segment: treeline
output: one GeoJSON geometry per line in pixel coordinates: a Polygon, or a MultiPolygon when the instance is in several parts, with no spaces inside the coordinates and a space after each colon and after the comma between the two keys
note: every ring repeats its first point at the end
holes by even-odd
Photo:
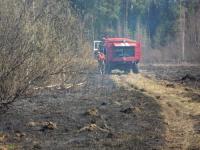
{"type": "Polygon", "coordinates": [[[70,0],[73,7],[80,15],[82,20],[87,28],[85,32],[89,40],[90,39],[99,39],[105,36],[122,36],[129,37],[142,40],[144,48],[144,61],[148,62],[153,61],[159,62],[164,60],[170,62],[170,61],[179,62],[184,61],[197,62],[200,55],[198,50],[199,46],[199,32],[198,26],[200,25],[198,19],[196,19],[200,17],[199,14],[200,0],[132,0],[70,0]]]}
{"type": "Polygon", "coordinates": [[[71,0],[72,6],[81,14],[82,18],[88,25],[90,30],[94,29],[93,33],[95,38],[98,38],[105,35],[116,36],[132,36],[136,34],[138,24],[141,28],[145,28],[151,39],[153,44],[157,43],[158,44],[163,44],[164,46],[166,40],[173,36],[176,29],[176,21],[179,16],[179,2],[175,0],[115,0],[71,0]],[[158,38],[163,37],[165,38],[158,38]]]}

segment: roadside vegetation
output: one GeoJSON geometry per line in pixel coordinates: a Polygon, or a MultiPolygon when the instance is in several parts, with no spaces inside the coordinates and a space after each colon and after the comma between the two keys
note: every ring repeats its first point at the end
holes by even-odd
{"type": "Polygon", "coordinates": [[[42,0],[31,1],[5,0],[1,0],[0,3],[0,108],[4,108],[26,93],[30,88],[44,86],[53,81],[54,84],[63,84],[73,80],[75,78],[79,78],[81,70],[86,70],[89,60],[89,52],[90,48],[84,37],[83,33],[84,31],[78,18],[71,8],[68,1],[61,1],[57,2],[52,0],[48,1],[42,0]]]}

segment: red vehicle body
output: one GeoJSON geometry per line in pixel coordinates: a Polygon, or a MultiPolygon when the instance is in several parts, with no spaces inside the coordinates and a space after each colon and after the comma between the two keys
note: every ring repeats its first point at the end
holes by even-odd
{"type": "Polygon", "coordinates": [[[131,70],[136,73],[138,73],[139,72],[138,65],[139,62],[141,57],[141,46],[140,42],[135,41],[127,38],[106,38],[100,43],[99,50],[104,53],[106,57],[105,64],[105,70],[108,74],[109,73],[114,69],[124,70],[126,72],[130,72],[131,70]]]}

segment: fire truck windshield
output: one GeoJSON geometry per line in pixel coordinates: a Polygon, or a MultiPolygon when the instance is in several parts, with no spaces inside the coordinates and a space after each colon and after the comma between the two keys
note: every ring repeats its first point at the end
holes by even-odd
{"type": "Polygon", "coordinates": [[[135,54],[135,47],[131,46],[133,47],[114,47],[113,50],[113,56],[114,58],[125,57],[133,57],[135,54]]]}

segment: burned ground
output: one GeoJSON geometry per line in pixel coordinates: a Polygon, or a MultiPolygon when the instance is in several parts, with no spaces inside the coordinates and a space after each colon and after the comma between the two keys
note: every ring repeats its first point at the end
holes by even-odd
{"type": "MultiPolygon", "coordinates": [[[[138,75],[130,74],[129,75],[117,74],[101,76],[94,73],[90,75],[86,84],[72,89],[48,89],[33,97],[24,98],[17,102],[5,113],[0,115],[0,144],[2,148],[15,149],[60,149],[100,149],[98,150],[108,149],[192,149],[200,147],[199,125],[200,117],[198,96],[199,92],[197,87],[193,88],[190,80],[186,83],[174,82],[178,77],[168,72],[165,79],[164,73],[165,68],[158,67],[157,72],[155,66],[154,70],[147,67],[143,67],[142,73],[138,75]]],[[[179,77],[184,77],[188,73],[183,72],[179,77]]],[[[181,69],[177,66],[177,70],[181,69]]]]}
{"type": "Polygon", "coordinates": [[[159,80],[164,80],[179,84],[183,84],[181,85],[186,86],[193,88],[199,89],[200,87],[200,66],[198,65],[184,64],[186,65],[170,65],[163,64],[159,65],[142,65],[141,68],[145,73],[145,75],[153,77],[159,80]]]}

